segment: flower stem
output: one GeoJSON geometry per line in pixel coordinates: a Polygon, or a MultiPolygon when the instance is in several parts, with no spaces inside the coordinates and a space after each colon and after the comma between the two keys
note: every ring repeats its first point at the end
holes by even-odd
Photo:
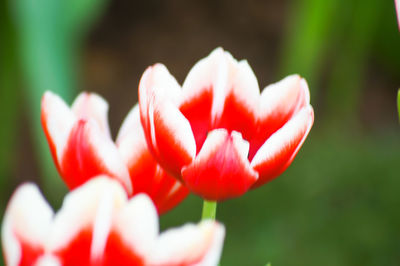
{"type": "Polygon", "coordinates": [[[210,219],[215,220],[216,216],[217,202],[215,201],[210,201],[204,200],[203,205],[202,216],[202,220],[210,219]]]}

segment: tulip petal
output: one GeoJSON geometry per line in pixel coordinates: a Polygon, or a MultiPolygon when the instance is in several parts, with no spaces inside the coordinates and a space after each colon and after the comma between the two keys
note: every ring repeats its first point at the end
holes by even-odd
{"type": "Polygon", "coordinates": [[[275,132],[279,129],[297,113],[302,107],[309,105],[310,99],[308,86],[305,80],[297,75],[291,75],[276,83],[270,85],[265,88],[261,94],[258,118],[258,123],[256,132],[253,138],[251,138],[250,145],[249,159],[251,160],[263,143],[275,132]]]}
{"type": "Polygon", "coordinates": [[[179,228],[166,230],[168,231],[162,233],[156,243],[155,250],[150,262],[149,265],[165,266],[192,265],[217,265],[221,254],[223,241],[225,232],[224,227],[214,221],[203,221],[197,225],[189,224],[179,228]]]}
{"type": "Polygon", "coordinates": [[[49,144],[52,155],[58,169],[59,169],[61,162],[62,155],[64,151],[67,144],[68,138],[76,119],[74,115],[64,101],[57,95],[49,91],[46,91],[42,98],[41,109],[41,118],[43,129],[49,144]]]}
{"type": "Polygon", "coordinates": [[[53,216],[53,212],[51,208],[44,199],[36,186],[32,184],[25,184],[18,188],[12,197],[5,213],[2,229],[2,243],[6,264],[11,266],[22,265],[33,265],[38,258],[44,253],[44,243],[48,236],[48,230],[53,216]]]}
{"type": "Polygon", "coordinates": [[[249,160],[251,161],[258,150],[268,138],[288,121],[302,108],[310,103],[310,94],[307,83],[304,79],[297,75],[291,75],[276,83],[272,84],[265,88],[261,94],[258,117],[256,132],[253,138],[250,138],[250,145],[249,160]]]}
{"type": "Polygon", "coordinates": [[[253,134],[255,126],[259,93],[259,89],[256,77],[246,61],[237,62],[228,52],[224,52],[222,48],[217,48],[207,57],[196,63],[189,73],[183,85],[183,98],[180,109],[191,124],[196,139],[197,149],[197,153],[200,150],[209,130],[219,128],[225,128],[231,131],[235,130],[243,133],[246,139],[250,139],[253,134]]]}
{"type": "Polygon", "coordinates": [[[290,164],[305,140],[310,130],[314,120],[314,115],[312,107],[310,105],[303,108],[281,128],[272,135],[261,147],[255,155],[250,165],[258,172],[260,177],[253,186],[253,188],[257,187],[273,179],[283,172],[290,164]]]}
{"type": "Polygon", "coordinates": [[[189,190],[176,179],[168,174],[160,167],[151,154],[148,148],[140,121],[139,107],[137,104],[129,113],[123,123],[119,132],[116,142],[120,153],[124,161],[128,168],[133,187],[135,188],[135,194],[145,192],[154,202],[160,215],[166,212],[181,202],[188,195],[189,190]]]}
{"type": "Polygon", "coordinates": [[[65,198],[61,209],[55,216],[51,233],[47,248],[49,252],[57,256],[61,260],[63,265],[88,265],[102,259],[103,252],[112,224],[112,218],[127,200],[126,193],[118,183],[107,177],[100,176],[88,181],[85,185],[78,188],[68,194],[65,198]]]}
{"type": "Polygon", "coordinates": [[[210,132],[201,150],[195,159],[190,165],[186,166],[182,169],[182,177],[187,187],[192,191],[200,195],[204,198],[210,200],[221,200],[241,195],[246,192],[249,188],[258,178],[258,173],[251,168],[247,157],[249,146],[248,142],[242,139],[242,135],[234,130],[230,135],[226,129],[217,129],[210,132]]]}
{"type": "Polygon", "coordinates": [[[152,256],[153,246],[158,236],[158,219],[157,212],[150,198],[144,194],[139,194],[127,203],[120,211],[115,218],[113,227],[110,234],[105,251],[104,265],[146,265],[145,260],[150,256],[152,256]]]}
{"type": "Polygon", "coordinates": [[[231,56],[231,61],[229,75],[229,79],[228,88],[230,89],[226,95],[224,106],[219,122],[214,128],[225,128],[229,131],[237,131],[242,133],[244,139],[252,140],[256,128],[257,114],[258,100],[260,95],[259,92],[259,88],[257,80],[251,68],[246,61],[240,61],[239,63],[231,56]]]}
{"type": "Polygon", "coordinates": [[[41,256],[34,265],[35,266],[62,266],[62,265],[59,259],[56,257],[50,254],[46,254],[42,256],[41,256]]]}
{"type": "Polygon", "coordinates": [[[182,114],[177,107],[179,104],[179,85],[175,84],[172,77],[164,66],[159,64],[147,69],[143,75],[139,87],[139,99],[141,119],[148,144],[150,150],[160,163],[173,174],[179,177],[181,167],[190,163],[196,154],[196,143],[189,122],[182,114]]]}
{"type": "Polygon", "coordinates": [[[93,177],[101,174],[105,174],[121,182],[130,195],[132,192],[132,185],[130,180],[128,171],[119,153],[117,148],[110,138],[109,138],[99,129],[98,125],[91,120],[79,120],[75,125],[71,131],[65,152],[62,156],[61,173],[64,180],[71,189],[75,188],[84,183],[93,177]]]}
{"type": "Polygon", "coordinates": [[[197,62],[192,68],[188,74],[182,86],[183,97],[181,105],[181,109],[186,118],[188,118],[195,134],[197,146],[197,152],[199,152],[208,132],[209,128],[216,118],[222,111],[227,87],[226,87],[228,76],[228,64],[222,48],[217,48],[206,57],[197,62]]]}
{"type": "Polygon", "coordinates": [[[108,103],[101,97],[95,93],[91,93],[83,92],[76,98],[71,107],[72,112],[78,117],[85,120],[94,119],[98,124],[100,128],[105,134],[111,138],[111,135],[109,127],[107,118],[108,114],[108,103]]]}

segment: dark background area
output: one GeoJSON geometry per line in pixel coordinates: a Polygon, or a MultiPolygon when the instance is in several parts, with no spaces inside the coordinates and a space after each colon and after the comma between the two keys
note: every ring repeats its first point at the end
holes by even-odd
{"type": "MultiPolygon", "coordinates": [[[[114,137],[124,117],[137,101],[137,88],[140,77],[147,66],[161,61],[181,84],[191,67],[215,48],[221,46],[238,59],[247,59],[254,71],[262,88],[292,73],[298,73],[308,80],[315,114],[315,122],[310,134],[292,165],[281,177],[239,198],[223,202],[218,205],[217,217],[226,227],[226,236],[221,265],[265,265],[268,261],[274,265],[400,265],[400,259],[400,148],[399,125],[396,108],[396,96],[400,81],[400,40],[393,1],[359,0],[349,1],[345,0],[203,1],[124,1],[78,0],[64,1],[40,0],[40,5],[30,0],[2,1],[0,20],[0,110],[2,121],[0,136],[0,209],[2,214],[12,192],[23,181],[37,182],[53,206],[58,209],[66,190],[55,170],[39,124],[40,98],[45,90],[53,90],[70,102],[82,90],[97,92],[110,103],[109,120],[114,137]]],[[[179,206],[161,218],[162,229],[180,225],[188,221],[198,222],[201,212],[201,199],[192,195],[179,206]]]]}

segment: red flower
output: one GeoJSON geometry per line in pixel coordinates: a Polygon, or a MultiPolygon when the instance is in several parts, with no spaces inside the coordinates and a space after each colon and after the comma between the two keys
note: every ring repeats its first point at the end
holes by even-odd
{"type": "Polygon", "coordinates": [[[6,210],[2,228],[2,244],[6,262],[8,266],[25,265],[50,266],[63,265],[67,266],[92,265],[198,265],[216,265],[220,257],[224,235],[224,226],[214,221],[204,221],[196,225],[186,225],[180,228],[169,230],[159,235],[157,211],[151,201],[145,194],[141,194],[128,201],[124,190],[119,183],[109,178],[98,177],[89,181],[67,195],[59,212],[55,215],[35,185],[31,184],[25,184],[18,188],[12,197],[6,210]]]}
{"type": "Polygon", "coordinates": [[[61,98],[50,92],[45,92],[42,101],[42,123],[54,161],[61,176],[69,188],[73,189],[81,185],[93,177],[102,174],[108,175],[122,184],[130,196],[143,192],[149,195],[156,204],[159,213],[164,213],[182,201],[188,195],[188,189],[175,179],[162,170],[149,153],[140,122],[138,107],[134,107],[123,123],[117,139],[117,145],[112,141],[107,119],[108,105],[101,97],[95,94],[83,93],[78,96],[70,109],[61,98]]]}
{"type": "Polygon", "coordinates": [[[309,91],[306,81],[297,75],[290,76],[279,82],[269,86],[260,94],[256,77],[246,61],[237,62],[229,53],[218,48],[206,58],[199,61],[191,70],[181,88],[165,66],[158,64],[148,68],[142,76],[139,87],[139,102],[141,119],[149,149],[163,167],[180,179],[194,192],[209,200],[221,200],[242,195],[249,189],[260,186],[281,174],[291,163],[305,139],[313,123],[313,110],[309,102],[309,91]]]}

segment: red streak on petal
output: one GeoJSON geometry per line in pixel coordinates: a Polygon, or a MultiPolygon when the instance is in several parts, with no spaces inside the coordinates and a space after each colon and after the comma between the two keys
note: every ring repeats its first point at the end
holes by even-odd
{"type": "Polygon", "coordinates": [[[92,230],[86,229],[78,233],[71,242],[69,242],[67,246],[55,252],[55,255],[60,258],[63,266],[68,266],[91,265],[90,257],[90,253],[92,238],[92,230]]]}
{"type": "Polygon", "coordinates": [[[63,157],[61,168],[61,175],[70,189],[73,189],[84,183],[91,178],[98,175],[105,174],[112,176],[114,175],[105,167],[104,163],[88,140],[87,130],[89,125],[86,120],[79,120],[75,125],[71,131],[67,145],[63,157]]]}
{"type": "Polygon", "coordinates": [[[292,140],[285,145],[278,153],[274,155],[274,157],[253,168],[259,173],[259,179],[253,184],[252,189],[260,186],[272,180],[277,177],[287,169],[294,159],[305,140],[310,130],[313,123],[314,117],[312,109],[311,110],[310,117],[306,124],[299,128],[292,140]]]}
{"type": "Polygon", "coordinates": [[[20,242],[21,254],[21,259],[19,265],[22,266],[27,266],[34,265],[34,264],[39,257],[44,253],[44,251],[43,247],[35,245],[33,245],[22,238],[17,236],[20,242]]]}
{"type": "Polygon", "coordinates": [[[155,204],[159,214],[163,214],[178,204],[188,195],[189,191],[187,188],[181,185],[179,181],[170,175],[159,166],[151,154],[148,150],[143,150],[140,156],[128,163],[129,174],[131,178],[132,184],[135,189],[134,195],[140,193],[147,193],[155,204]],[[171,193],[171,190],[176,184],[180,187],[171,193]]]}
{"type": "Polygon", "coordinates": [[[112,266],[116,265],[121,266],[138,266],[145,265],[145,261],[142,257],[135,253],[134,247],[128,246],[121,238],[118,233],[112,231],[109,236],[106,246],[104,254],[103,266],[112,266]]]}
{"type": "Polygon", "coordinates": [[[225,140],[217,145],[213,150],[211,150],[206,158],[196,158],[193,163],[183,168],[182,175],[186,185],[190,190],[208,200],[223,200],[225,199],[239,196],[245,193],[255,181],[258,177],[254,173],[250,172],[246,166],[243,163],[238,152],[234,146],[232,137],[230,134],[226,134],[225,140]]]}
{"type": "Polygon", "coordinates": [[[243,102],[241,102],[233,92],[234,90],[232,89],[225,99],[224,109],[218,124],[213,127],[216,128],[224,128],[228,130],[228,132],[237,131],[241,133],[243,137],[243,139],[250,140],[252,139],[255,132],[256,122],[256,118],[254,113],[245,106],[243,102]]]}
{"type": "Polygon", "coordinates": [[[296,100],[289,109],[283,108],[284,112],[278,108],[277,108],[276,112],[269,116],[265,117],[261,117],[258,121],[255,132],[254,137],[249,139],[250,145],[249,157],[249,161],[251,161],[258,150],[269,137],[287,123],[293,116],[297,114],[299,110],[307,105],[306,99],[306,95],[304,89],[300,89],[296,100]]]}
{"type": "Polygon", "coordinates": [[[195,138],[196,144],[196,153],[199,152],[207,136],[207,134],[210,128],[211,119],[212,97],[212,88],[210,89],[202,89],[201,94],[185,102],[180,106],[180,110],[185,117],[189,120],[195,138]]]}
{"type": "Polygon", "coordinates": [[[160,164],[164,167],[175,177],[180,178],[180,169],[184,166],[189,164],[192,160],[191,156],[180,143],[176,143],[175,131],[171,129],[171,126],[167,124],[164,120],[163,115],[161,114],[163,110],[155,109],[154,112],[154,117],[155,137],[157,146],[157,150],[155,154],[158,159],[160,164]],[[158,153],[161,156],[157,156],[158,153]]]}
{"type": "MultiPolygon", "coordinates": [[[[57,155],[56,146],[48,130],[47,119],[46,114],[43,110],[43,108],[42,107],[41,117],[41,121],[44,132],[45,135],[48,142],[51,154],[56,167],[59,173],[61,174],[60,166],[58,160],[57,155]]],[[[43,103],[42,104],[43,106],[43,103]]]]}

